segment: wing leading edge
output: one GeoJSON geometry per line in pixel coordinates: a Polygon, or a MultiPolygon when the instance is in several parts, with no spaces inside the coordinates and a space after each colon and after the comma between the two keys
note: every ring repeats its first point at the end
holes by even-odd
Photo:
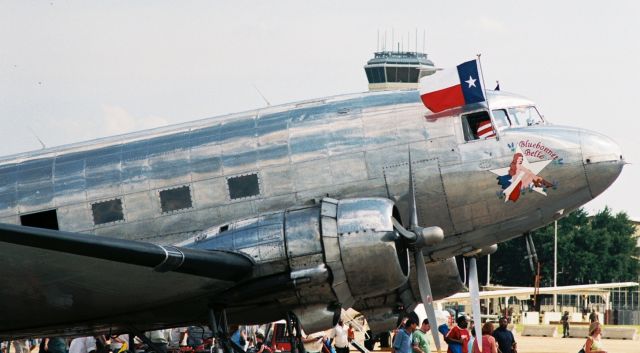
{"type": "Polygon", "coordinates": [[[4,224],[0,224],[0,334],[0,338],[39,337],[56,334],[79,334],[101,331],[125,331],[132,327],[143,330],[202,321],[206,318],[206,308],[211,297],[252,276],[253,262],[244,255],[230,252],[180,248],[135,241],[4,224]]]}

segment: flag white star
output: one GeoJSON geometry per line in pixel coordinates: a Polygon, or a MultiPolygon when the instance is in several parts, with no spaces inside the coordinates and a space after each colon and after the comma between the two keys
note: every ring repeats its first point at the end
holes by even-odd
{"type": "Polygon", "coordinates": [[[473,79],[471,75],[469,78],[470,79],[464,82],[468,83],[469,87],[467,88],[476,87],[476,84],[475,86],[476,79],[473,79]]]}

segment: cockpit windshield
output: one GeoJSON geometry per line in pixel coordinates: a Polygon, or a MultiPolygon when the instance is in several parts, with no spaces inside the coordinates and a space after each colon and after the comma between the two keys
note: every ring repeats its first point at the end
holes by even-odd
{"type": "Polygon", "coordinates": [[[536,106],[527,106],[521,107],[508,108],[508,112],[511,119],[511,126],[528,126],[544,124],[544,120],[535,107],[536,106]]]}
{"type": "Polygon", "coordinates": [[[511,127],[520,127],[544,124],[545,121],[534,106],[521,106],[519,107],[513,107],[505,109],[496,109],[492,110],[494,123],[496,127],[500,130],[511,127]]]}

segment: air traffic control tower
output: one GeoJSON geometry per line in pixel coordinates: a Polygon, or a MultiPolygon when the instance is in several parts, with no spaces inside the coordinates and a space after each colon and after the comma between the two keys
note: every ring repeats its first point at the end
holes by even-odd
{"type": "Polygon", "coordinates": [[[433,74],[436,70],[432,61],[428,59],[426,53],[393,51],[374,52],[374,58],[370,59],[364,67],[369,84],[368,86],[370,91],[379,90],[418,89],[418,78],[433,74]]]}

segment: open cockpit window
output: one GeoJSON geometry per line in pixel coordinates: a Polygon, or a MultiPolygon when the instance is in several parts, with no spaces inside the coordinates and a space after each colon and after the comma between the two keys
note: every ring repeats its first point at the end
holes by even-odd
{"type": "Polygon", "coordinates": [[[495,137],[496,135],[492,125],[490,117],[487,111],[481,111],[463,115],[461,116],[465,140],[470,141],[495,137]]]}

